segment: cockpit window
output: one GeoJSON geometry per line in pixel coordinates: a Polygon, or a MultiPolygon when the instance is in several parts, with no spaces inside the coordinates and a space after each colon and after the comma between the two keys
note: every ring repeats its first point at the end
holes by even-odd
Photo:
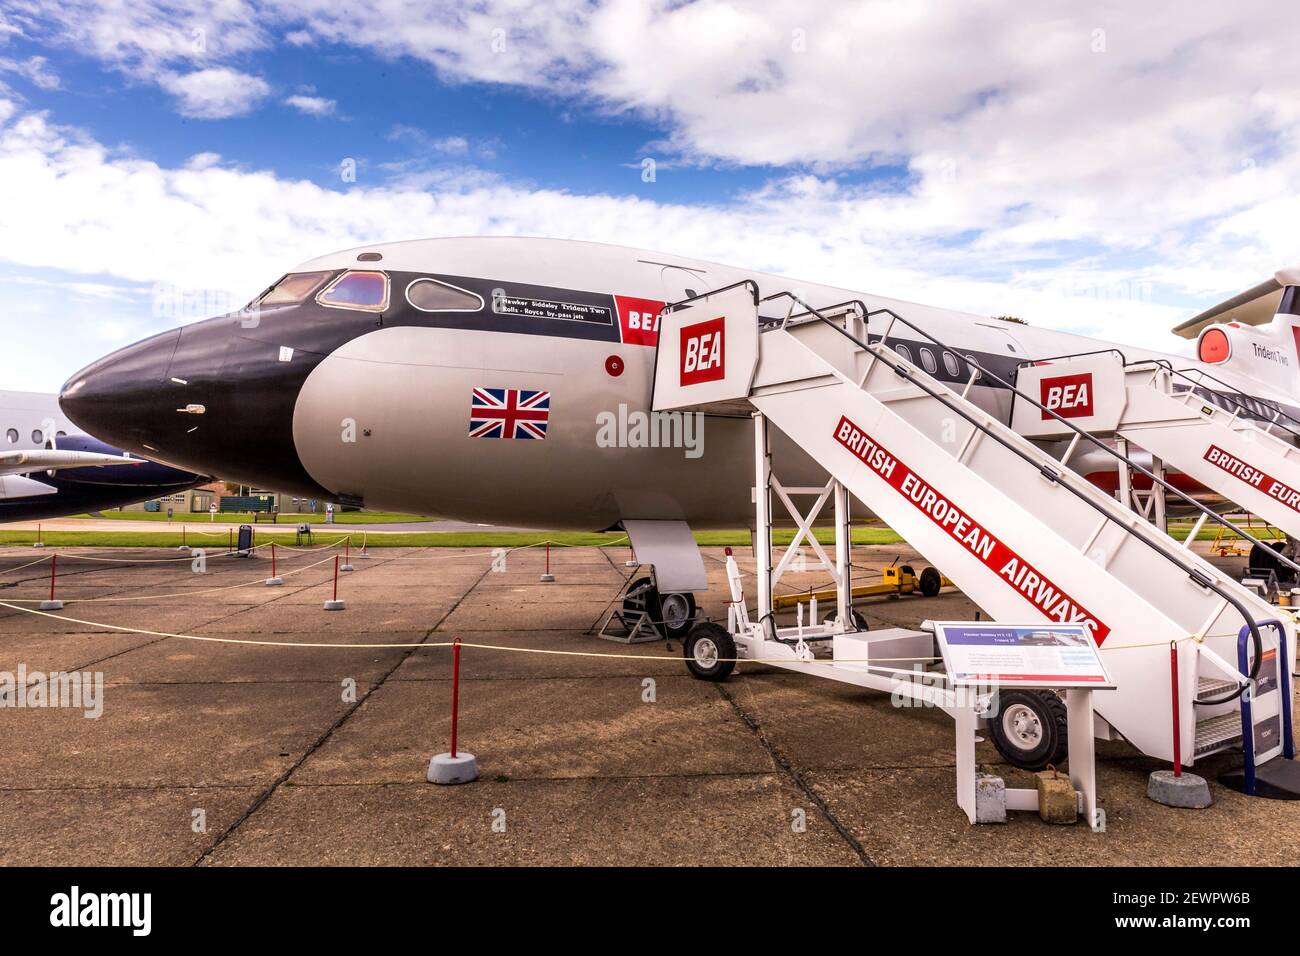
{"type": "Polygon", "coordinates": [[[409,303],[417,309],[428,312],[471,311],[480,311],[484,304],[483,299],[477,295],[433,279],[422,278],[412,281],[407,287],[406,296],[409,303]]]}
{"type": "Polygon", "coordinates": [[[388,278],[385,273],[366,271],[350,271],[337,278],[317,296],[317,301],[323,305],[368,311],[383,311],[388,306],[388,278]]]}
{"type": "Polygon", "coordinates": [[[331,273],[327,272],[290,273],[286,275],[274,285],[258,300],[261,305],[267,306],[296,304],[305,300],[324,283],[331,273]]]}

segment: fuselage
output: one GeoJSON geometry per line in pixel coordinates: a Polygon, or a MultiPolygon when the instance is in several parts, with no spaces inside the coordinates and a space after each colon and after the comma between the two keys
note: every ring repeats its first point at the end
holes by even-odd
{"type": "MultiPolygon", "coordinates": [[[[958,355],[968,355],[1006,379],[1024,362],[1113,348],[1130,361],[1165,357],[1188,369],[1194,360],[964,313],[663,254],[577,241],[511,238],[428,239],[363,247],[304,262],[246,311],[174,329],[112,354],[73,376],[63,391],[62,404],[71,419],[110,443],[183,469],[325,499],[482,522],[598,530],[635,518],[682,519],[699,528],[751,524],[752,432],[748,418],[666,419],[649,416],[659,309],[666,303],[747,279],[757,282],[764,296],[790,290],[817,307],[855,299],[900,313],[940,343],[898,326],[886,341],[940,380],[964,384],[970,372],[958,355]]],[[[779,435],[772,452],[780,473],[803,485],[825,481],[818,467],[779,435]]],[[[1004,388],[977,383],[971,397],[1005,420],[1012,395],[1004,388]]],[[[1215,375],[1244,392],[1286,404],[1290,398],[1255,380],[1233,381],[1233,371],[1215,368],[1215,375]]],[[[772,318],[784,314],[785,301],[771,305],[772,318]]]]}
{"type": "MultiPolygon", "coordinates": [[[[138,464],[67,468],[0,474],[0,522],[43,519],[111,508],[181,491],[198,484],[200,476],[149,462],[138,464]]],[[[60,410],[57,395],[31,392],[0,391],[0,453],[44,449],[114,455],[120,451],[85,435],[60,410]]]]}

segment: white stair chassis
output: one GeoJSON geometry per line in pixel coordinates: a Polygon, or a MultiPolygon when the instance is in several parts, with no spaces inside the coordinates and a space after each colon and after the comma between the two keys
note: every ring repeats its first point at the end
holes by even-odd
{"type": "MultiPolygon", "coordinates": [[[[842,658],[847,605],[847,505],[840,493],[857,498],[936,566],[995,621],[1083,623],[1092,630],[1116,687],[1095,696],[1098,727],[1107,737],[1117,733],[1148,756],[1174,759],[1170,648],[1175,648],[1179,684],[1177,745],[1183,762],[1241,743],[1240,704],[1235,700],[1207,704],[1250,684],[1237,664],[1239,634],[1278,617],[1273,607],[1006,424],[969,400],[973,377],[959,393],[887,348],[894,315],[884,329],[857,303],[796,315],[760,331],[757,289],[744,285],[705,294],[665,312],[661,324],[653,406],[656,411],[692,409],[724,414],[756,412],[757,520],[760,529],[771,528],[770,493],[775,486],[766,450],[766,427],[774,424],[831,474],[827,489],[800,489],[836,499],[837,560],[818,554],[841,586],[836,626],[825,628],[812,619],[795,647],[777,641],[771,618],[771,588],[784,566],[759,553],[756,624],[748,621],[742,595],[733,594],[731,631],[758,635],[763,655],[786,654],[790,668],[874,687],[866,678],[892,668],[846,661],[830,675],[812,647],[834,636],[834,658],[842,658]]],[[[1227,449],[1267,447],[1274,473],[1300,467],[1283,452],[1248,434],[1253,427],[1201,408],[1188,396],[1177,395],[1155,372],[1119,369],[1119,390],[1129,414],[1114,429],[1182,468],[1189,453],[1161,443],[1213,442],[1227,449]]],[[[939,678],[932,702],[954,713],[965,712],[939,678]]],[[[1296,628],[1288,618],[1277,625],[1293,662],[1296,628]]],[[[1261,763],[1281,752],[1281,743],[1254,756],[1261,763]]],[[[817,516],[794,514],[803,534],[817,516]]],[[[1255,723],[1275,717],[1255,707],[1255,723]]],[[[852,645],[870,648],[870,638],[852,645]]]]}

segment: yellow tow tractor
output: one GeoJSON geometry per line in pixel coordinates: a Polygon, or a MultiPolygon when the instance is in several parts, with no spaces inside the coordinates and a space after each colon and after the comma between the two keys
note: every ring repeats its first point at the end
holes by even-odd
{"type": "MultiPolygon", "coordinates": [[[[910,565],[898,565],[896,557],[895,562],[881,570],[882,580],[876,584],[852,586],[851,592],[854,603],[861,598],[881,596],[895,598],[917,592],[926,597],[936,596],[942,588],[952,586],[952,582],[932,567],[924,568],[918,575],[910,565]]],[[[833,606],[837,594],[832,587],[824,590],[797,592],[773,597],[775,610],[790,609],[801,603],[808,603],[814,596],[822,606],[833,606]]]]}

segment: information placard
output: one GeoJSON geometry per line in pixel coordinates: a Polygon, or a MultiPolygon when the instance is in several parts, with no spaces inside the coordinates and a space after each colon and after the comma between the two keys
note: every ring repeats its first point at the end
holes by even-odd
{"type": "Polygon", "coordinates": [[[997,623],[933,622],[948,676],[956,686],[989,685],[1047,688],[1085,687],[1092,689],[1107,689],[1113,686],[1090,632],[1084,625],[1050,624],[1041,623],[1024,625],[997,623]]]}

